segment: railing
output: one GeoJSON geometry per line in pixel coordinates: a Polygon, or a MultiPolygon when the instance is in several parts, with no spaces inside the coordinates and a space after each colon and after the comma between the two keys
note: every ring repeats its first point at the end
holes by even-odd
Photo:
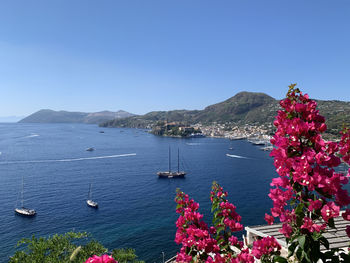
{"type": "Polygon", "coordinates": [[[176,256],[173,256],[173,257],[165,261],[164,263],[168,263],[175,262],[176,258],[176,256]]]}

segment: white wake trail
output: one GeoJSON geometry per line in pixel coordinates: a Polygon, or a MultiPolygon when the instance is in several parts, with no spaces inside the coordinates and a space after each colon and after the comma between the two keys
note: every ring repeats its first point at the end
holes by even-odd
{"type": "Polygon", "coordinates": [[[233,158],[234,158],[249,159],[250,159],[250,158],[242,156],[230,154],[226,154],[226,156],[233,158]]]}
{"type": "Polygon", "coordinates": [[[137,154],[135,153],[131,153],[127,154],[123,154],[115,155],[104,156],[86,157],[79,158],[61,159],[42,160],[37,160],[19,161],[14,161],[0,162],[0,164],[16,164],[35,163],[41,163],[60,162],[71,162],[78,161],[89,160],[104,159],[115,158],[131,156],[135,156],[137,154]]]}
{"type": "Polygon", "coordinates": [[[30,138],[37,137],[40,135],[38,134],[33,134],[29,135],[22,138],[30,138]]]}

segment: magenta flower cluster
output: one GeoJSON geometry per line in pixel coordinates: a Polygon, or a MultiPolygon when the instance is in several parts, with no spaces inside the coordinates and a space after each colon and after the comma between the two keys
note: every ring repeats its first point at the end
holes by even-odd
{"type": "Polygon", "coordinates": [[[281,247],[279,243],[277,242],[275,238],[271,237],[266,237],[266,238],[254,241],[253,244],[252,254],[258,259],[265,255],[270,255],[277,251],[281,249],[281,247]]]}
{"type": "Polygon", "coordinates": [[[223,262],[237,263],[244,262],[251,263],[255,262],[254,256],[269,255],[278,254],[281,247],[273,237],[264,238],[255,244],[252,251],[248,248],[243,249],[243,242],[238,240],[232,233],[243,230],[243,226],[240,222],[242,217],[236,211],[236,207],[226,199],[227,194],[215,181],[213,185],[210,198],[212,203],[213,221],[213,226],[209,227],[203,220],[203,215],[198,212],[199,205],[185,193],[178,191],[175,200],[177,204],[176,212],[180,214],[176,223],[177,229],[175,242],[182,245],[180,252],[177,255],[176,262],[223,262]]]}
{"type": "Polygon", "coordinates": [[[104,254],[106,255],[99,256],[95,255],[92,257],[88,258],[85,262],[86,263],[118,263],[112,256],[108,255],[104,254]]]}
{"type": "MultiPolygon", "coordinates": [[[[349,182],[347,176],[334,170],[341,162],[340,156],[349,164],[350,156],[350,136],[348,131],[343,132],[342,140],[338,143],[324,140],[321,135],[326,129],[325,119],[316,108],[317,103],[291,85],[286,99],[279,102],[283,110],[279,110],[274,124],[277,130],[271,142],[275,147],[271,153],[274,158],[274,164],[279,177],[272,180],[271,186],[276,187],[270,190],[269,197],[273,200],[272,217],[278,217],[283,224],[281,231],[288,239],[296,232],[296,227],[309,232],[321,232],[329,225],[333,225],[332,219],[339,216],[340,208],[350,204],[350,198],[347,191],[342,187],[349,182]],[[289,208],[290,204],[298,204],[298,211],[296,205],[289,208]]],[[[265,219],[269,224],[273,224],[273,218],[266,214],[265,219]]]]}

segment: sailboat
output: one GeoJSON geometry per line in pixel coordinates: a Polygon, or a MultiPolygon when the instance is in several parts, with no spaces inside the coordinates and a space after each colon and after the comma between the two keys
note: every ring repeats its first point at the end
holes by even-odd
{"type": "Polygon", "coordinates": [[[98,203],[92,200],[92,184],[90,183],[89,189],[88,198],[86,202],[88,206],[95,208],[98,208],[98,203]]]}
{"type": "Polygon", "coordinates": [[[232,141],[231,139],[230,141],[230,145],[229,150],[233,150],[232,141]]]}
{"type": "Polygon", "coordinates": [[[163,171],[157,172],[158,177],[161,178],[184,178],[186,174],[186,172],[182,171],[179,170],[179,148],[178,151],[178,167],[177,171],[171,171],[171,151],[169,146],[169,170],[167,171],[163,171]]]}
{"type": "Polygon", "coordinates": [[[15,208],[15,213],[19,215],[26,216],[32,216],[36,215],[36,211],[33,209],[29,209],[24,207],[24,200],[23,196],[24,188],[24,177],[22,177],[22,181],[21,198],[21,207],[19,208],[15,208]]]}

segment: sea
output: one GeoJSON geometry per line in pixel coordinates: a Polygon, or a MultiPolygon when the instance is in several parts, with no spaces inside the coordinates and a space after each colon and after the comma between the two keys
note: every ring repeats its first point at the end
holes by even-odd
{"type": "Polygon", "coordinates": [[[179,216],[175,213],[175,194],[177,187],[191,196],[200,206],[199,210],[207,223],[211,224],[210,202],[209,198],[212,182],[217,181],[228,193],[228,200],[235,204],[245,226],[265,224],[264,215],[273,206],[268,196],[271,179],[277,176],[269,152],[266,152],[244,140],[231,141],[223,138],[195,138],[187,139],[155,136],[142,129],[116,128],[104,128],[89,124],[43,124],[1,123],[0,130],[0,262],[7,262],[9,257],[16,251],[16,244],[22,238],[29,238],[33,235],[46,237],[57,233],[61,234],[70,231],[82,231],[90,233],[91,237],[99,241],[109,249],[130,247],[135,249],[139,259],[152,263],[168,259],[175,255],[179,248],[174,241],[176,229],[175,222],[179,216]],[[172,169],[177,169],[179,149],[179,169],[187,172],[185,179],[159,179],[156,172],[168,170],[169,146],[171,153],[171,161],[172,169]],[[22,178],[24,182],[24,207],[36,209],[37,215],[31,219],[15,215],[14,208],[20,206],[22,183],[22,178]],[[93,209],[85,205],[91,182],[93,199],[99,203],[99,209],[93,209]],[[95,151],[85,151],[92,146],[95,151]]]}

